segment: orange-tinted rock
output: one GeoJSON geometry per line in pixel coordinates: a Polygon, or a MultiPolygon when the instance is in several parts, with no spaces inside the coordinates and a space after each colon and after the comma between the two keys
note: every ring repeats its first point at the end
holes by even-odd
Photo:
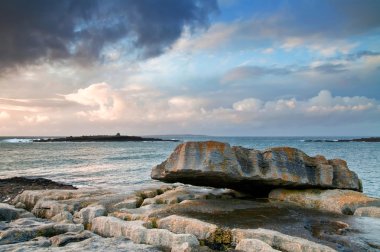
{"type": "Polygon", "coordinates": [[[310,208],[327,211],[346,214],[353,214],[357,208],[369,206],[380,206],[380,200],[376,198],[369,197],[362,193],[349,190],[321,190],[317,189],[299,190],[276,189],[271,191],[269,195],[269,199],[273,200],[277,200],[284,201],[298,205],[302,207],[310,208]]]}
{"type": "Polygon", "coordinates": [[[345,161],[337,159],[329,160],[322,156],[310,157],[303,152],[297,149],[289,147],[280,147],[272,148],[262,151],[240,147],[232,147],[226,143],[208,141],[206,142],[187,142],[179,145],[166,161],[154,167],[151,174],[152,178],[168,182],[181,182],[196,185],[201,185],[236,189],[254,194],[267,193],[275,187],[298,188],[330,188],[349,189],[358,191],[362,190],[360,181],[355,173],[349,170],[345,161]]]}

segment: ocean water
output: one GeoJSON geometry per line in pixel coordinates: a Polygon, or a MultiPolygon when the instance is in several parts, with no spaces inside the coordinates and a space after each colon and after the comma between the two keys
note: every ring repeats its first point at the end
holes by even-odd
{"type": "MultiPolygon", "coordinates": [[[[6,178],[15,176],[42,177],[71,184],[78,187],[95,187],[112,188],[121,191],[127,191],[150,186],[161,183],[150,179],[151,168],[165,160],[179,143],[175,142],[88,142],[76,143],[72,142],[40,143],[34,143],[29,139],[18,137],[0,137],[0,178],[6,178]]],[[[329,158],[340,158],[346,160],[350,169],[356,172],[363,181],[364,192],[371,196],[380,197],[380,143],[348,142],[304,142],[305,139],[343,139],[344,137],[223,137],[198,136],[165,136],[170,139],[174,138],[183,141],[199,141],[212,140],[226,142],[235,145],[263,150],[269,147],[280,146],[289,146],[301,149],[307,154],[312,156],[321,154],[329,158]]]]}

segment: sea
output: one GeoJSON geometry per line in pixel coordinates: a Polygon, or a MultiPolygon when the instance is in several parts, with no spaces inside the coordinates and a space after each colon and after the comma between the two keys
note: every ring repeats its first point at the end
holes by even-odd
{"type": "Polygon", "coordinates": [[[368,195],[380,198],[380,143],[360,142],[309,142],[305,140],[329,140],[358,138],[360,137],[230,137],[183,135],[173,136],[153,136],[165,139],[177,139],[179,142],[51,142],[38,143],[31,140],[41,137],[0,137],[0,178],[7,178],[16,176],[33,177],[42,177],[80,187],[116,189],[121,192],[134,190],[154,186],[162,183],[149,178],[152,167],[162,162],[166,159],[180,142],[192,141],[203,141],[210,140],[226,142],[232,145],[264,150],[270,147],[281,146],[288,146],[298,148],[311,156],[319,154],[324,155],[327,159],[338,158],[346,160],[350,169],[356,172],[363,182],[364,192],[368,195]]]}

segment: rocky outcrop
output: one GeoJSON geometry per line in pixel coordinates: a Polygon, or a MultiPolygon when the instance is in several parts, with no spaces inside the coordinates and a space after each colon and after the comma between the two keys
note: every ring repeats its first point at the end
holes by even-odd
{"type": "Polygon", "coordinates": [[[51,237],[49,240],[50,240],[52,246],[56,246],[59,247],[64,246],[70,243],[77,242],[79,242],[90,238],[95,236],[95,234],[89,231],[85,230],[86,231],[78,232],[69,232],[51,237]]]}
{"type": "MultiPolygon", "coordinates": [[[[176,184],[144,189],[139,191],[126,193],[111,191],[83,189],[73,190],[25,191],[14,200],[13,204],[29,209],[39,216],[50,220],[35,218],[17,219],[10,222],[0,221],[0,246],[0,251],[12,251],[19,248],[25,251],[39,250],[54,251],[82,251],[89,250],[102,251],[107,250],[100,242],[103,241],[110,246],[108,250],[116,251],[121,250],[122,246],[116,242],[123,238],[130,239],[132,242],[120,241],[128,251],[144,251],[137,248],[143,248],[147,251],[206,252],[223,250],[228,251],[238,248],[242,251],[248,251],[254,245],[263,250],[300,251],[326,251],[326,246],[349,251],[367,251],[374,247],[380,247],[380,241],[377,237],[366,234],[363,230],[370,230],[374,233],[378,232],[377,219],[372,219],[364,224],[360,222],[370,218],[340,215],[301,208],[278,200],[269,201],[248,199],[246,194],[229,189],[223,189],[176,184]],[[13,246],[8,242],[15,242],[18,246],[13,246]],[[116,237],[107,239],[103,237],[116,237]]],[[[25,210],[7,207],[11,211],[20,210],[29,215],[33,215],[25,210]]],[[[346,190],[329,190],[333,191],[348,191],[346,190]]],[[[349,191],[356,194],[361,193],[349,191]]]]}
{"type": "Polygon", "coordinates": [[[274,248],[286,252],[320,252],[336,252],[336,250],[326,246],[300,238],[287,235],[281,233],[276,231],[263,229],[259,228],[260,229],[233,229],[232,234],[234,238],[235,243],[239,244],[242,240],[247,239],[257,239],[262,241],[274,248]]]}
{"type": "Polygon", "coordinates": [[[257,239],[243,239],[237,244],[236,249],[236,250],[240,251],[251,252],[279,252],[281,251],[277,250],[274,249],[266,243],[261,241],[257,239]]]}
{"type": "Polygon", "coordinates": [[[79,232],[84,230],[83,225],[77,224],[64,224],[49,222],[36,218],[22,218],[13,222],[4,230],[0,232],[0,245],[16,243],[28,241],[40,236],[44,236],[49,237],[69,232],[79,232]]]}
{"type": "MultiPolygon", "coordinates": [[[[174,233],[181,234],[181,233],[192,234],[196,236],[200,240],[206,240],[211,242],[215,241],[219,229],[217,225],[194,219],[175,215],[171,215],[167,217],[157,221],[157,227],[159,228],[166,229],[174,233]]],[[[231,242],[229,237],[229,241],[227,243],[231,242]]]]}
{"type": "Polygon", "coordinates": [[[310,157],[303,152],[297,149],[288,147],[282,147],[272,148],[262,151],[240,147],[231,147],[226,143],[209,141],[207,142],[188,142],[179,145],[167,160],[152,169],[151,178],[168,182],[181,182],[196,185],[212,186],[226,188],[230,188],[255,194],[262,192],[267,192],[271,189],[280,187],[291,188],[336,188],[362,191],[361,183],[357,175],[353,172],[349,170],[345,161],[338,159],[328,160],[322,156],[310,157]]]}
{"type": "Polygon", "coordinates": [[[277,200],[289,202],[297,205],[302,207],[315,209],[333,212],[343,214],[347,214],[352,215],[358,207],[375,206],[380,207],[380,200],[376,198],[369,197],[362,193],[349,190],[341,190],[337,189],[333,190],[320,190],[316,189],[302,190],[275,189],[269,193],[269,199],[273,200],[277,200]]]}
{"type": "Polygon", "coordinates": [[[125,237],[131,240],[136,243],[148,244],[152,245],[161,246],[168,248],[171,248],[173,252],[177,251],[179,252],[178,248],[183,244],[187,243],[191,247],[198,247],[199,243],[195,236],[190,234],[175,234],[165,229],[150,229],[144,226],[144,222],[140,221],[124,221],[114,217],[98,217],[93,220],[91,230],[96,233],[102,236],[109,237],[125,237]]]}
{"type": "Polygon", "coordinates": [[[74,251],[78,252],[99,251],[126,252],[124,251],[143,252],[164,252],[161,248],[149,245],[141,244],[136,244],[124,237],[106,238],[93,234],[93,237],[86,239],[82,241],[71,242],[64,246],[60,247],[52,247],[51,241],[44,237],[39,237],[35,239],[25,242],[15,244],[1,245],[0,250],[3,252],[13,252],[17,251],[30,252],[35,252],[37,251],[42,252],[46,251],[47,252],[55,251],[64,252],[70,252],[74,251]]]}
{"type": "Polygon", "coordinates": [[[31,213],[23,209],[16,208],[13,206],[8,204],[2,203],[0,203],[0,221],[9,221],[14,220],[20,218],[24,218],[33,217],[35,216],[31,213]]]}
{"type": "Polygon", "coordinates": [[[380,218],[380,206],[376,207],[360,207],[355,210],[354,215],[358,216],[362,216],[371,217],[380,218]]]}
{"type": "Polygon", "coordinates": [[[74,222],[83,224],[85,227],[89,227],[89,226],[94,218],[105,215],[106,211],[103,205],[94,205],[93,206],[89,206],[85,208],[82,208],[78,213],[77,211],[74,215],[74,222]]]}

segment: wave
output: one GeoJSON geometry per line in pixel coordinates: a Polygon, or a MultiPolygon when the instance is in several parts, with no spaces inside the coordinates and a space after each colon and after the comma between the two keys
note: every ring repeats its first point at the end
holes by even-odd
{"type": "Polygon", "coordinates": [[[11,138],[9,139],[4,139],[0,141],[0,142],[15,143],[28,143],[33,142],[34,139],[26,138],[11,138]]]}

